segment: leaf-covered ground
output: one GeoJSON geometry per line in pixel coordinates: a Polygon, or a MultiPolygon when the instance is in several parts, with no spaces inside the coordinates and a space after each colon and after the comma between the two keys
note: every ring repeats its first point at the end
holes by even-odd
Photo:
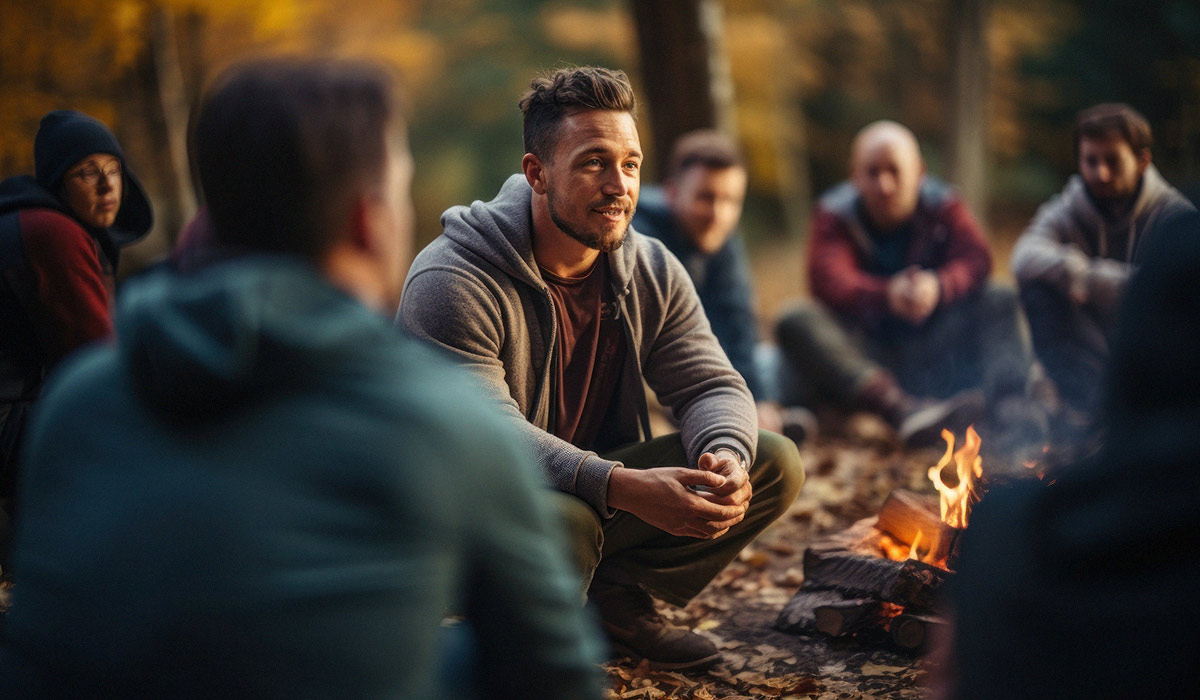
{"type": "Polygon", "coordinates": [[[927,696],[920,683],[928,671],[928,662],[890,646],[882,636],[859,639],[833,639],[786,634],[771,627],[776,617],[803,581],[801,559],[806,544],[873,514],[895,487],[933,493],[925,471],[941,457],[942,449],[901,451],[887,427],[868,416],[851,417],[837,438],[823,438],[800,446],[808,479],[795,505],[684,609],[661,607],[668,619],[707,634],[723,651],[724,661],[706,672],[690,675],[656,672],[622,659],[605,666],[612,683],[609,698],[708,700],[712,698],[796,698],[852,700],[863,698],[915,699],[927,696]]]}

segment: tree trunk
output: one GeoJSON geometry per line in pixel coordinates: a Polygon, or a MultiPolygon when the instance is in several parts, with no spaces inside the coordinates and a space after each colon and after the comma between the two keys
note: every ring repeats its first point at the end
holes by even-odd
{"type": "MultiPolygon", "coordinates": [[[[776,112],[778,123],[774,131],[777,162],[778,194],[787,236],[799,235],[807,229],[811,212],[811,204],[813,196],[808,152],[806,115],[796,81],[791,74],[783,72],[772,82],[777,106],[776,112]]],[[[775,0],[766,6],[787,23],[803,21],[795,16],[793,4],[775,0]]],[[[798,60],[793,33],[787,32],[782,46],[781,65],[795,65],[798,60]]]]}
{"type": "Polygon", "coordinates": [[[194,215],[197,206],[191,180],[187,147],[187,132],[189,116],[189,108],[175,35],[171,10],[164,6],[157,6],[154,12],[151,28],[150,49],[167,143],[167,153],[174,184],[175,213],[177,220],[168,228],[170,238],[194,215]]]}
{"type": "Polygon", "coordinates": [[[953,0],[951,10],[952,34],[955,38],[954,109],[950,151],[952,155],[950,177],[975,215],[983,222],[987,217],[987,126],[986,121],[989,63],[987,33],[990,0],[953,0]]]}
{"type": "Polygon", "coordinates": [[[648,101],[655,170],[661,177],[666,158],[676,139],[684,133],[701,128],[717,128],[734,136],[733,92],[731,75],[723,44],[723,15],[719,0],[631,0],[630,5],[635,22],[640,53],[643,93],[648,101]]]}

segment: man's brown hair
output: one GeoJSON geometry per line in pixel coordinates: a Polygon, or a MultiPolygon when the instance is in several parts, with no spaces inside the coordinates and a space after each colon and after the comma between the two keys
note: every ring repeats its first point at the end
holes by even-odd
{"type": "Polygon", "coordinates": [[[732,167],[744,167],[741,151],[731,137],[718,130],[702,129],[686,133],[677,139],[670,156],[667,179],[675,178],[691,167],[698,166],[713,169],[724,169],[732,167]]]}
{"type": "Polygon", "coordinates": [[[196,118],[191,146],[217,241],[247,249],[298,254],[317,259],[336,243],[337,228],[350,213],[355,196],[365,188],[381,183],[386,165],[389,128],[401,119],[391,76],[377,64],[357,61],[296,58],[268,58],[240,64],[226,71],[208,92],[196,118]]]}
{"type": "Polygon", "coordinates": [[[583,110],[611,110],[627,112],[636,117],[636,99],[628,78],[623,71],[591,66],[559,68],[550,73],[536,77],[531,83],[530,89],[517,104],[524,115],[523,134],[525,151],[544,161],[549,160],[554,148],[559,124],[569,114],[583,110]]]}
{"type": "Polygon", "coordinates": [[[1145,117],[1127,104],[1119,103],[1103,103],[1084,110],[1077,115],[1074,131],[1074,144],[1077,155],[1082,138],[1100,140],[1116,135],[1128,143],[1135,154],[1148,150],[1152,144],[1152,135],[1150,126],[1145,117]]]}

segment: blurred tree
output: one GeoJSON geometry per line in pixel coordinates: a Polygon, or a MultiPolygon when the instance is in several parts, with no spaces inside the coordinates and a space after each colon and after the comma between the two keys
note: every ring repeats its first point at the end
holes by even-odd
{"type": "MultiPolygon", "coordinates": [[[[719,0],[632,0],[631,6],[637,32],[642,80],[649,103],[654,149],[652,163],[662,166],[678,136],[696,129],[715,128],[735,135],[733,89],[723,42],[723,13],[719,0]]],[[[661,167],[654,167],[652,171],[661,174],[661,167]]]]}
{"type": "Polygon", "coordinates": [[[987,215],[987,101],[990,66],[990,57],[987,42],[991,0],[952,0],[950,30],[955,38],[953,104],[954,108],[949,150],[952,158],[949,170],[950,178],[958,186],[971,210],[984,219],[987,215]]]}

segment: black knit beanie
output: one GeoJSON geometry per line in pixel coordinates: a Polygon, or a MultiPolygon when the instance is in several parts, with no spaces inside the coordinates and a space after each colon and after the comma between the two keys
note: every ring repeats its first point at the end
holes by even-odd
{"type": "Polygon", "coordinates": [[[152,224],[152,214],[148,199],[140,183],[129,169],[122,150],[113,133],[101,122],[90,116],[74,110],[54,110],[42,117],[34,143],[35,177],[39,185],[58,196],[66,171],[87,156],[98,153],[111,155],[119,159],[122,166],[124,183],[123,200],[112,232],[119,247],[145,236],[152,224]]]}
{"type": "Polygon", "coordinates": [[[90,155],[97,153],[109,154],[119,159],[124,167],[125,159],[121,148],[114,135],[103,123],[81,112],[68,110],[57,110],[46,114],[42,119],[34,142],[35,176],[41,186],[53,192],[58,190],[65,172],[72,166],[90,155]]]}

